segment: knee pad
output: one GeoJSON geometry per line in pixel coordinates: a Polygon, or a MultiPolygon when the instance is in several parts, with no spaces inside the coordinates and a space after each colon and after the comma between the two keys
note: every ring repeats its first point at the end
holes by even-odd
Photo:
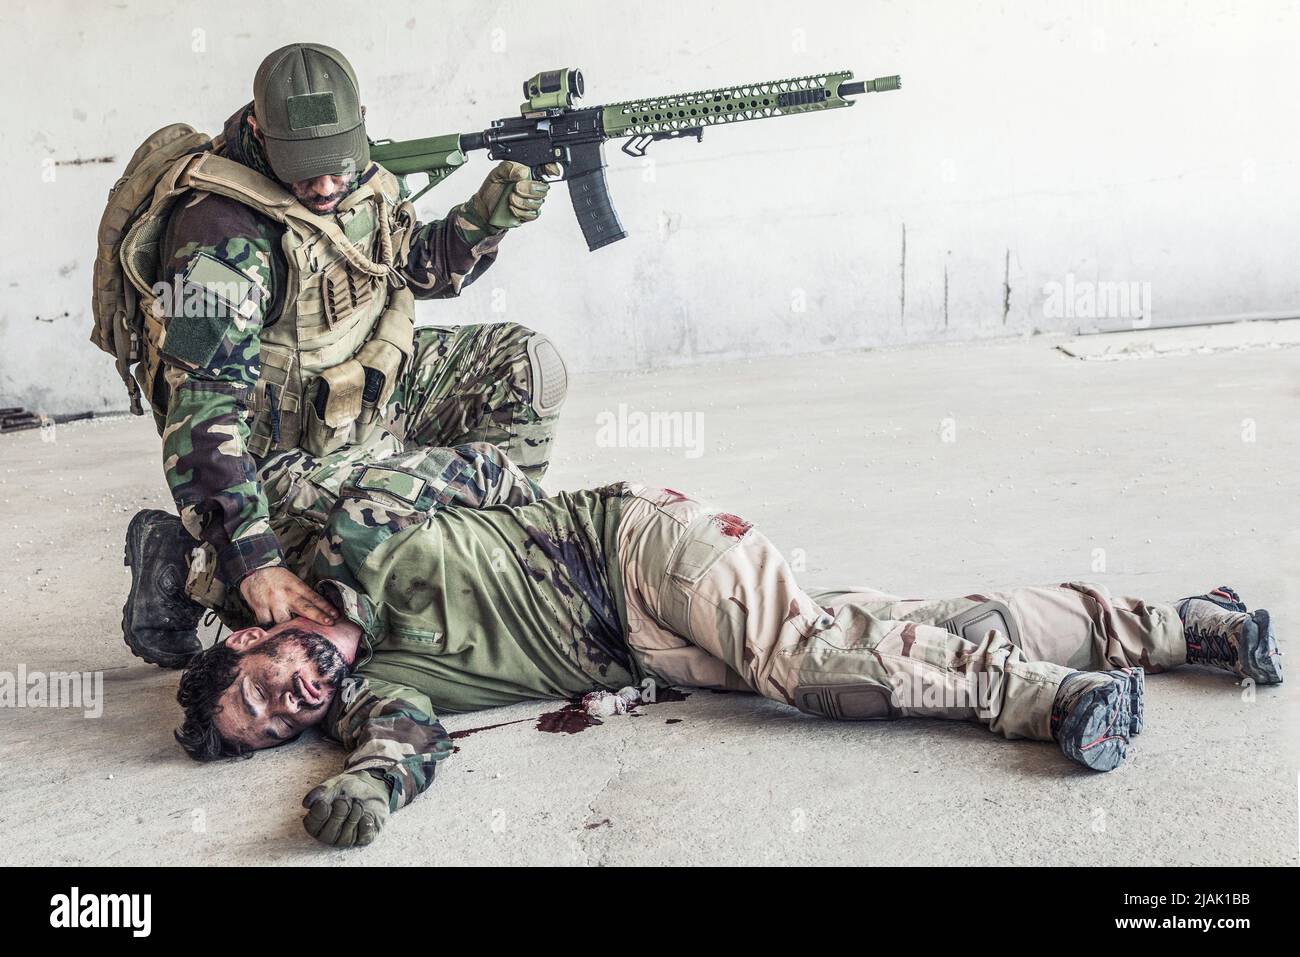
{"type": "Polygon", "coordinates": [[[894,701],[892,689],[884,686],[861,684],[844,684],[821,686],[804,686],[796,688],[794,694],[794,705],[801,712],[838,720],[879,720],[897,718],[901,711],[894,701]]]}
{"type": "Polygon", "coordinates": [[[562,405],[567,394],[567,370],[558,350],[549,338],[540,333],[534,333],[527,341],[527,352],[530,364],[532,407],[538,416],[547,416],[556,413],[562,405]]]}
{"type": "Polygon", "coordinates": [[[960,637],[974,644],[979,644],[990,629],[1003,633],[1013,645],[1020,646],[1021,641],[1017,626],[1008,606],[1000,601],[990,600],[979,604],[940,623],[939,626],[960,637]]]}

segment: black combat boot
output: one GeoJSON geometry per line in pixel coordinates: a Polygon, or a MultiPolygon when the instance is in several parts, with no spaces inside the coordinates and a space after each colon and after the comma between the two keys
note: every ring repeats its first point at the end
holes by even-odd
{"type": "Polygon", "coordinates": [[[196,545],[176,516],[156,509],[147,509],[136,513],[127,528],[124,563],[132,570],[130,593],[124,606],[122,623],[124,640],[133,653],[147,662],[170,668],[183,668],[192,656],[203,649],[196,630],[204,609],[188,597],[185,591],[187,575],[187,554],[196,545]]]}

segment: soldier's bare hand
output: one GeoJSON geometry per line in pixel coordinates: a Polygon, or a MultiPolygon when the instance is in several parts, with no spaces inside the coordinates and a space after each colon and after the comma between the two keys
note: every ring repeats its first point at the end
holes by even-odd
{"type": "Polygon", "coordinates": [[[327,600],[313,590],[288,569],[281,566],[273,566],[257,570],[245,577],[239,587],[245,602],[261,624],[265,625],[282,623],[298,615],[323,625],[335,624],[337,613],[327,600]]]}

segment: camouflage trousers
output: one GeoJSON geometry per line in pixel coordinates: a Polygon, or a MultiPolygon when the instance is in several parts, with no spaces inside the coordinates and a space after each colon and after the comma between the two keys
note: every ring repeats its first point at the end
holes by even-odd
{"type": "MultiPolygon", "coordinates": [[[[547,338],[513,322],[457,326],[424,326],[416,329],[413,356],[402,372],[386,411],[384,425],[365,440],[319,457],[297,448],[270,454],[258,466],[258,480],[268,505],[270,527],[276,534],[288,568],[296,570],[341,486],[356,465],[419,448],[492,443],[531,480],[540,481],[548,466],[554,433],[567,385],[564,366],[547,338]],[[303,499],[319,496],[314,504],[303,499]]],[[[216,574],[215,550],[205,542],[191,561],[186,592],[203,606],[218,611],[226,622],[247,621],[247,612],[237,595],[229,595],[216,574]]]]}
{"type": "Polygon", "coordinates": [[[1020,588],[938,601],[901,599],[867,588],[804,591],[786,561],[767,538],[738,516],[714,510],[673,490],[630,486],[618,532],[619,563],[625,594],[629,646],[647,672],[671,684],[753,691],[816,715],[844,720],[918,716],[979,721],[1004,737],[1050,740],[1050,716],[1058,685],[1072,670],[1108,670],[1136,664],[1156,672],[1187,661],[1181,622],[1172,606],[1110,596],[1103,586],[1084,584],[1020,588]]]}

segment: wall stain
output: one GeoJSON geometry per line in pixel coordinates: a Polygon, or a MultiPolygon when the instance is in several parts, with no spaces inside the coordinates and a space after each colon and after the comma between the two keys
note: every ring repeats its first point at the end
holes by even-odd
{"type": "Polygon", "coordinates": [[[78,158],[67,160],[56,160],[54,166],[76,166],[98,164],[111,164],[116,162],[116,156],[100,156],[102,157],[84,158],[78,158]]]}
{"type": "Polygon", "coordinates": [[[906,225],[904,221],[901,228],[901,247],[900,270],[900,323],[905,323],[906,287],[906,225]]]}
{"type": "Polygon", "coordinates": [[[1011,287],[1009,281],[1010,251],[1007,247],[1005,258],[1004,272],[1003,301],[1003,312],[1002,323],[1006,325],[1009,315],[1011,300],[1011,287]]]}
{"type": "Polygon", "coordinates": [[[946,261],[944,266],[943,299],[943,328],[947,330],[949,323],[949,275],[946,261]]]}

